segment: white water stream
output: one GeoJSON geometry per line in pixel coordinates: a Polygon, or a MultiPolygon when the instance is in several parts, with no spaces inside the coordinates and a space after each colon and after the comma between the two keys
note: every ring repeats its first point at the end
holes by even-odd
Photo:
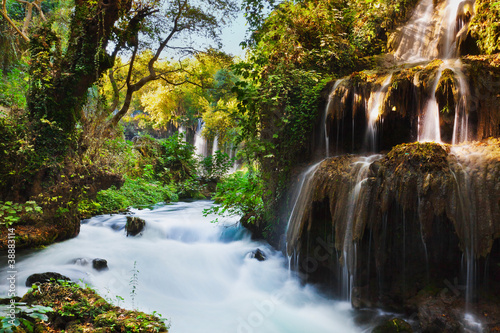
{"type": "Polygon", "coordinates": [[[204,122],[200,119],[199,118],[197,128],[195,132],[194,140],[195,154],[205,157],[209,156],[206,138],[202,136],[203,126],[204,128],[204,122]]]}
{"type": "MultiPolygon", "coordinates": [[[[81,280],[97,289],[103,297],[116,301],[116,295],[124,298],[119,305],[128,308],[136,307],[147,312],[157,311],[170,320],[172,333],[248,333],[252,332],[271,333],[338,333],[361,332],[361,328],[354,326],[350,304],[330,300],[322,296],[311,286],[301,284],[297,278],[288,274],[285,257],[266,244],[252,241],[244,229],[235,224],[237,219],[225,219],[218,223],[210,223],[214,216],[202,217],[202,210],[213,205],[209,200],[161,206],[153,210],[135,211],[135,215],[146,220],[146,229],[140,237],[126,237],[124,229],[126,217],[121,215],[95,217],[82,224],[81,233],[75,238],[26,255],[18,254],[17,270],[18,294],[23,294],[27,289],[23,283],[30,274],[51,271],[58,272],[76,281],[81,280]],[[84,266],[71,263],[77,258],[102,258],[108,261],[109,271],[97,272],[88,265],[84,266]],[[130,295],[132,288],[129,282],[134,272],[134,261],[138,277],[138,283],[134,300],[130,295]],[[267,260],[259,261],[251,257],[250,253],[258,248],[267,255],[267,260]]],[[[0,297],[6,297],[6,271],[3,266],[0,275],[0,297]]]]}

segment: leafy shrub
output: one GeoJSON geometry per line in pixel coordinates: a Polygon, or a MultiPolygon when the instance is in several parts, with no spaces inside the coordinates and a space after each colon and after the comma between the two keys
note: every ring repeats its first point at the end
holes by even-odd
{"type": "Polygon", "coordinates": [[[37,205],[35,201],[28,201],[24,203],[16,203],[9,201],[4,202],[0,201],[0,225],[4,224],[7,228],[16,223],[20,221],[23,215],[30,214],[42,214],[42,208],[37,205]]]}
{"type": "Polygon", "coordinates": [[[194,146],[182,140],[182,135],[176,134],[165,140],[161,141],[161,154],[157,166],[157,174],[161,180],[167,183],[172,182],[180,182],[192,178],[196,175],[197,163],[196,159],[194,156],[194,146]]]}
{"type": "Polygon", "coordinates": [[[223,177],[228,171],[231,167],[235,160],[230,158],[226,153],[220,151],[216,151],[213,155],[206,157],[200,161],[200,173],[201,177],[207,180],[217,181],[223,177]]]}
{"type": "Polygon", "coordinates": [[[18,68],[14,68],[10,71],[4,74],[0,68],[0,105],[4,105],[9,107],[20,108],[22,109],[26,107],[26,95],[28,83],[28,75],[26,70],[22,67],[18,68]]]}
{"type": "Polygon", "coordinates": [[[251,215],[250,222],[263,211],[263,185],[259,174],[251,171],[245,172],[240,171],[230,175],[217,185],[217,190],[214,197],[216,203],[220,204],[204,211],[205,216],[209,214],[217,214],[221,216],[241,215],[239,216],[251,215]]]}
{"type": "Polygon", "coordinates": [[[131,207],[139,208],[152,206],[160,202],[178,201],[175,187],[166,185],[156,181],[150,181],[142,178],[132,179],[126,176],[124,185],[118,190],[114,186],[106,190],[100,191],[97,195],[95,200],[86,200],[80,203],[79,208],[80,214],[87,217],[89,216],[124,211],[131,207]]]}

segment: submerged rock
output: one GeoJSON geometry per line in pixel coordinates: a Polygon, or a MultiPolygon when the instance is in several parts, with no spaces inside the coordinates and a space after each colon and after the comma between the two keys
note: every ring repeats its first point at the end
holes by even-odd
{"type": "Polygon", "coordinates": [[[92,263],[92,267],[97,271],[108,270],[107,261],[107,260],[99,258],[89,259],[91,258],[78,258],[71,260],[70,263],[82,266],[86,266],[92,263]]]}
{"type": "Polygon", "coordinates": [[[39,273],[30,275],[27,279],[25,285],[30,288],[33,284],[38,283],[44,283],[54,281],[62,280],[67,281],[71,281],[71,279],[59,273],[53,272],[48,272],[44,273],[39,273]]]}
{"type": "Polygon", "coordinates": [[[92,260],[92,266],[95,270],[99,271],[108,270],[107,260],[98,258],[92,260]]]}
{"type": "Polygon", "coordinates": [[[257,259],[259,261],[264,261],[268,258],[267,257],[263,251],[259,249],[256,249],[250,253],[250,257],[253,258],[257,259]]]}
{"type": "Polygon", "coordinates": [[[137,217],[127,216],[127,220],[125,228],[127,232],[127,236],[132,235],[130,236],[135,236],[141,232],[142,232],[145,226],[146,222],[142,219],[137,217]]]}

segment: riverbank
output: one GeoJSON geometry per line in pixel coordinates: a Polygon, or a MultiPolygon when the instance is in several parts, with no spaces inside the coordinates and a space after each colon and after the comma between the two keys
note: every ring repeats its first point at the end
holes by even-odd
{"type": "Polygon", "coordinates": [[[16,308],[14,313],[8,311],[12,306],[9,299],[0,299],[0,309],[6,312],[6,318],[2,320],[2,332],[30,332],[132,332],[168,332],[168,327],[165,320],[159,314],[151,315],[143,312],[132,310],[126,310],[111,304],[100,296],[93,290],[87,287],[83,288],[76,284],[60,281],[35,285],[15,304],[16,308]]]}

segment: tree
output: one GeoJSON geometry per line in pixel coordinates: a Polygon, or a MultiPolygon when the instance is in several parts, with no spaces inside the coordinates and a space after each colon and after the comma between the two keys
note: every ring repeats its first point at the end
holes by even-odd
{"type": "MultiPolygon", "coordinates": [[[[230,0],[215,0],[205,1],[204,6],[193,6],[186,0],[179,0],[169,2],[165,11],[169,21],[158,18],[158,25],[164,27],[169,32],[158,39],[159,43],[153,51],[147,64],[147,71],[145,75],[132,81],[133,72],[136,65],[137,56],[141,46],[136,35],[130,42],[131,53],[125,85],[126,91],[124,99],[119,110],[110,120],[108,125],[113,128],[129,109],[133,94],[151,81],[162,80],[172,86],[178,86],[187,83],[193,83],[181,61],[174,65],[163,67],[158,65],[159,57],[166,49],[174,50],[179,54],[191,53],[195,50],[192,45],[185,45],[177,46],[172,43],[184,33],[196,34],[200,33],[216,41],[221,23],[225,23],[227,18],[232,16],[236,10],[236,4],[230,0]]],[[[152,26],[146,29],[151,36],[160,36],[156,28],[152,26]]],[[[152,46],[150,43],[144,46],[152,46]]]]}
{"type": "MultiPolygon", "coordinates": [[[[35,7],[44,19],[29,30],[17,28],[17,24],[9,16],[3,1],[2,15],[24,40],[28,40],[31,59],[30,72],[30,86],[28,94],[28,109],[31,117],[36,123],[34,129],[38,134],[37,147],[42,150],[53,148],[57,151],[55,155],[64,154],[77,123],[83,116],[82,109],[87,100],[88,91],[106,71],[110,70],[119,54],[129,57],[125,88],[126,92],[118,112],[112,117],[107,125],[113,128],[126,113],[131,103],[133,94],[150,82],[161,79],[168,81],[172,79],[172,74],[179,72],[183,67],[170,68],[165,70],[156,66],[164,51],[174,51],[178,55],[194,50],[193,45],[184,43],[182,39],[193,35],[204,36],[216,41],[219,29],[236,11],[234,0],[210,0],[206,1],[182,0],[75,0],[73,12],[65,41],[52,27],[54,17],[45,17],[41,9],[41,1],[29,2],[18,0],[27,6],[25,26],[30,24],[28,12],[31,7],[35,7]],[[138,54],[147,47],[152,49],[151,55],[147,62],[147,71],[143,76],[134,80],[132,74],[137,63],[138,54]]],[[[171,83],[176,85],[189,81],[184,78],[171,83]]]]}

